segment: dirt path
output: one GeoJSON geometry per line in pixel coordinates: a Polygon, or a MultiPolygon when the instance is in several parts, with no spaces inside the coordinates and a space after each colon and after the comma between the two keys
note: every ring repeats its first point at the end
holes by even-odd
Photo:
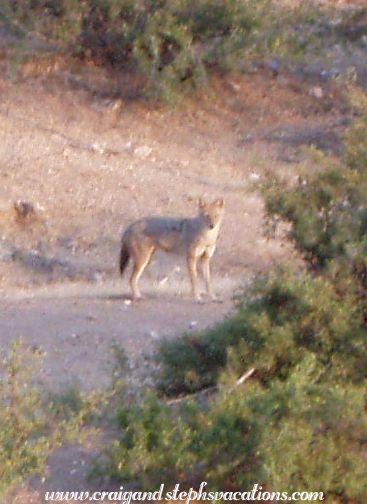
{"type": "Polygon", "coordinates": [[[22,337],[25,345],[42,347],[46,352],[42,377],[44,387],[51,390],[74,384],[86,389],[102,388],[110,383],[113,360],[113,349],[115,345],[123,349],[132,362],[140,362],[143,357],[156,349],[162,337],[170,338],[185,332],[196,331],[222,320],[231,307],[231,292],[234,285],[229,283],[221,289],[225,302],[199,304],[187,296],[174,294],[169,288],[161,289],[156,293],[147,293],[145,299],[132,303],[128,298],[121,295],[123,284],[110,282],[96,285],[76,284],[23,291],[15,291],[0,299],[1,343],[3,348],[8,348],[15,339],[22,337]]]}

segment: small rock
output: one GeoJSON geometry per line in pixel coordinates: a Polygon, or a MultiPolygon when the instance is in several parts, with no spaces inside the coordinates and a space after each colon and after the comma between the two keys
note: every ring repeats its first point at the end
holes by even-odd
{"type": "Polygon", "coordinates": [[[151,147],[144,145],[143,145],[134,149],[134,154],[138,156],[139,158],[144,159],[148,157],[149,157],[152,152],[153,149],[151,147]]]}
{"type": "Polygon", "coordinates": [[[322,99],[324,95],[322,88],[318,86],[312,87],[309,91],[310,96],[312,96],[318,99],[322,99]]]}
{"type": "Polygon", "coordinates": [[[253,181],[258,181],[260,179],[260,175],[258,173],[252,172],[249,175],[249,179],[253,181]]]}
{"type": "Polygon", "coordinates": [[[324,69],[323,69],[320,74],[321,78],[326,79],[328,76],[328,72],[324,69]]]}
{"type": "Polygon", "coordinates": [[[197,326],[197,321],[194,320],[190,322],[189,325],[190,329],[192,329],[197,326]]]}
{"type": "Polygon", "coordinates": [[[153,340],[158,340],[160,338],[159,333],[155,330],[150,330],[149,329],[148,334],[153,340]]]}
{"type": "Polygon", "coordinates": [[[228,85],[231,89],[233,91],[237,93],[239,92],[241,88],[240,85],[232,81],[227,81],[228,85]]]}
{"type": "Polygon", "coordinates": [[[276,77],[278,74],[280,70],[280,62],[278,58],[276,57],[269,57],[265,62],[265,67],[271,71],[273,76],[276,77]]]}
{"type": "MultiPolygon", "coordinates": [[[[100,272],[97,272],[93,273],[93,280],[96,282],[102,282],[104,278],[104,273],[100,272]]],[[[90,255],[90,251],[86,251],[85,253],[87,256],[90,255]]]]}
{"type": "Polygon", "coordinates": [[[342,126],[346,126],[350,123],[350,119],[346,117],[345,117],[342,116],[337,119],[337,123],[342,126]]]}
{"type": "Polygon", "coordinates": [[[16,213],[16,218],[17,222],[21,223],[25,223],[29,221],[33,218],[34,218],[36,213],[33,204],[29,202],[25,201],[18,200],[14,202],[13,207],[16,213]]]}
{"type": "Polygon", "coordinates": [[[97,143],[93,143],[95,144],[92,144],[92,150],[101,154],[103,154],[107,151],[106,150],[104,147],[97,143]]]}
{"type": "Polygon", "coordinates": [[[288,86],[290,84],[290,80],[284,75],[278,75],[277,78],[278,85],[279,84],[283,86],[288,86]]]}

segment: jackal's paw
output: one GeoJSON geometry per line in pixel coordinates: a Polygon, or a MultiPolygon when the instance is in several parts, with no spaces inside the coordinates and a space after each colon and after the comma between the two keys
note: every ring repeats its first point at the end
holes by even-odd
{"type": "Polygon", "coordinates": [[[209,302],[218,303],[223,303],[223,299],[219,297],[211,291],[207,292],[207,294],[209,301],[209,302]]]}
{"type": "Polygon", "coordinates": [[[142,295],[140,293],[137,295],[133,295],[132,298],[131,298],[134,303],[137,302],[142,301],[140,300],[144,299],[142,295]]]}
{"type": "Polygon", "coordinates": [[[200,295],[195,295],[194,297],[196,302],[200,304],[203,304],[204,302],[204,300],[202,296],[200,295]]]}
{"type": "Polygon", "coordinates": [[[224,299],[215,295],[211,295],[210,298],[211,302],[216,303],[223,303],[224,301],[224,299]]]}

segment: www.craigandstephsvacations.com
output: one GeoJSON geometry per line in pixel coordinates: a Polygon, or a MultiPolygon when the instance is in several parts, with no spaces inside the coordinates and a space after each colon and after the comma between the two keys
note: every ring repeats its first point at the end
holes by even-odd
{"type": "Polygon", "coordinates": [[[310,501],[319,501],[324,500],[324,496],[323,492],[296,492],[290,493],[286,492],[262,491],[262,486],[255,484],[252,490],[243,492],[225,491],[206,491],[207,482],[202,482],[200,486],[199,490],[190,489],[186,491],[180,490],[180,485],[176,484],[173,490],[164,492],[164,484],[160,484],[160,489],[154,492],[124,491],[122,485],[119,491],[101,492],[97,492],[91,493],[87,491],[83,492],[46,492],[45,497],[45,501],[91,501],[100,502],[105,500],[119,502],[126,504],[137,501],[179,501],[183,503],[188,504],[193,501],[210,501],[214,502],[227,501],[267,501],[271,502],[278,501],[301,501],[305,502],[310,501]]]}

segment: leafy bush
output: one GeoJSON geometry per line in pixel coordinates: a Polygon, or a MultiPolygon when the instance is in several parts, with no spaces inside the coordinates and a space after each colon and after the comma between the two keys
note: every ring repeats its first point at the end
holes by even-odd
{"type": "Polygon", "coordinates": [[[144,403],[130,408],[120,408],[118,419],[122,434],[108,451],[108,460],[105,471],[120,481],[138,477],[146,488],[151,488],[163,481],[168,485],[179,482],[184,487],[198,487],[201,481],[208,481],[208,490],[225,489],[245,491],[257,483],[278,491],[320,491],[327,495],[326,502],[341,503],[349,499],[357,499],[363,503],[367,494],[367,486],[363,477],[367,467],[364,451],[367,440],[366,396],[364,387],[334,385],[318,383],[322,368],[312,356],[294,369],[287,381],[274,380],[270,386],[265,388],[255,383],[246,384],[246,392],[241,387],[223,390],[204,410],[189,400],[173,407],[161,403],[152,396],[147,397],[144,403]]]}
{"type": "Polygon", "coordinates": [[[286,62],[303,57],[306,53],[325,51],[337,44],[352,39],[355,44],[363,37],[365,30],[359,19],[363,18],[363,9],[353,9],[342,11],[305,2],[291,8],[270,0],[127,0],[4,0],[0,8],[0,21],[4,21],[9,29],[26,41],[28,35],[56,42],[61,50],[90,59],[101,65],[113,66],[119,70],[138,72],[142,77],[145,94],[168,101],[173,100],[196,86],[202,88],[209,72],[218,71],[246,70],[253,61],[258,62],[270,56],[277,56],[286,62]]]}
{"type": "Polygon", "coordinates": [[[221,0],[215,3],[204,0],[197,2],[190,0],[159,1],[145,0],[139,4],[130,0],[101,2],[89,0],[89,10],[84,17],[83,29],[80,39],[82,50],[91,52],[93,56],[117,65],[135,69],[147,79],[147,94],[168,100],[186,87],[203,80],[208,69],[214,66],[224,68],[229,65],[229,59],[239,55],[240,50],[246,46],[249,34],[256,27],[257,22],[247,2],[243,0],[221,0]]]}
{"type": "Polygon", "coordinates": [[[299,368],[294,371],[286,382],[274,382],[269,389],[256,394],[250,399],[252,408],[251,415],[266,424],[258,449],[264,481],[272,488],[286,488],[291,492],[301,488],[307,491],[323,491],[326,496],[326,502],[345,502],[355,499],[359,502],[364,502],[367,494],[367,486],[361,477],[367,462],[362,458],[366,441],[367,427],[365,412],[366,402],[365,386],[358,386],[320,383],[319,377],[323,372],[323,368],[312,358],[304,360],[299,368]],[[278,462],[282,460],[287,460],[286,465],[278,462]]]}
{"type": "Polygon", "coordinates": [[[289,237],[311,267],[317,269],[330,265],[332,260],[352,263],[365,255],[367,234],[367,207],[366,203],[367,177],[367,105],[365,104],[365,112],[346,136],[343,155],[340,160],[326,157],[318,153],[316,159],[324,168],[314,173],[302,175],[295,186],[291,187],[281,180],[273,178],[263,187],[267,213],[270,218],[280,218],[291,225],[289,237]]]}
{"type": "Polygon", "coordinates": [[[31,3],[19,0],[10,4],[6,10],[8,17],[16,20],[16,24],[26,32],[25,26],[41,35],[58,40],[81,57],[91,58],[103,65],[111,65],[117,68],[139,72],[146,81],[145,92],[149,95],[159,99],[169,100],[202,81],[206,78],[208,70],[213,69],[227,70],[241,55],[243,50],[249,43],[249,36],[259,24],[258,10],[247,0],[220,0],[216,2],[209,0],[145,0],[138,2],[131,0],[87,0],[83,3],[76,0],[37,0],[31,3]]]}
{"type": "Polygon", "coordinates": [[[78,407],[78,411],[70,412],[66,418],[60,418],[52,402],[45,403],[35,385],[36,373],[42,353],[37,350],[25,349],[22,345],[21,341],[17,341],[13,346],[8,356],[4,358],[1,364],[3,369],[0,385],[0,499],[5,496],[9,489],[20,482],[27,476],[33,474],[44,474],[48,457],[53,450],[61,445],[63,441],[74,439],[83,421],[85,410],[78,407]]]}
{"type": "Polygon", "coordinates": [[[58,41],[69,44],[73,43],[79,32],[82,20],[83,12],[83,7],[78,0],[17,0],[13,1],[7,0],[2,3],[0,11],[0,20],[4,20],[6,24],[13,32],[23,37],[31,35],[58,41]]]}
{"type": "MultiPolygon", "coordinates": [[[[273,273],[259,278],[238,304],[236,312],[230,319],[201,335],[194,337],[187,336],[163,343],[159,353],[162,369],[158,386],[160,391],[167,395],[193,392],[216,383],[226,368],[238,376],[255,366],[257,375],[265,385],[275,379],[285,380],[303,358],[311,352],[325,368],[325,380],[362,382],[367,377],[367,344],[364,317],[364,304],[354,290],[340,294],[338,285],[326,278],[313,276],[305,272],[295,276],[291,270],[277,270],[273,273]]],[[[352,281],[350,277],[343,280],[346,285],[352,281]]]]}
{"type": "Polygon", "coordinates": [[[271,0],[157,0],[84,0],[5,0],[0,8],[0,17],[12,31],[25,39],[30,35],[56,42],[61,50],[90,59],[101,65],[113,66],[120,71],[138,72],[141,76],[145,94],[166,101],[174,100],[194,87],[203,87],[209,73],[247,70],[253,61],[258,62],[270,56],[277,56],[289,63],[295,59],[299,59],[307,53],[325,51],[347,38],[345,32],[355,33],[354,44],[363,36],[364,30],[358,21],[361,10],[351,9],[350,13],[319,6],[305,2],[291,9],[271,0]]]}
{"type": "Polygon", "coordinates": [[[105,470],[113,477],[121,480],[139,477],[147,487],[164,481],[168,484],[179,481],[194,484],[200,482],[205,474],[206,479],[210,470],[218,475],[229,464],[233,453],[241,454],[241,460],[245,456],[249,460],[253,442],[251,436],[245,437],[254,426],[239,414],[233,415],[233,408],[229,415],[221,407],[213,406],[209,413],[204,413],[192,402],[185,402],[174,409],[160,402],[153,396],[147,396],[143,404],[128,408],[121,408],[118,413],[118,421],[124,435],[108,449],[108,462],[105,470]]]}
{"type": "Polygon", "coordinates": [[[186,335],[175,340],[162,340],[158,354],[158,360],[163,367],[159,377],[158,387],[160,391],[166,395],[175,395],[181,392],[194,392],[204,387],[210,386],[216,383],[219,375],[219,370],[225,365],[227,357],[226,346],[221,332],[214,330],[203,337],[200,335],[186,335]]]}
{"type": "MultiPolygon", "coordinates": [[[[327,263],[334,259],[352,260],[358,249],[357,245],[364,245],[366,229],[366,203],[365,199],[366,183],[366,168],[357,169],[352,166],[354,159],[350,159],[349,167],[337,166],[327,167],[325,171],[302,178],[296,187],[288,188],[280,181],[274,181],[266,190],[266,205],[268,214],[280,217],[291,224],[291,230],[289,236],[306,261],[314,268],[325,267],[327,263]]],[[[345,153],[354,158],[353,152],[345,153]]]]}

